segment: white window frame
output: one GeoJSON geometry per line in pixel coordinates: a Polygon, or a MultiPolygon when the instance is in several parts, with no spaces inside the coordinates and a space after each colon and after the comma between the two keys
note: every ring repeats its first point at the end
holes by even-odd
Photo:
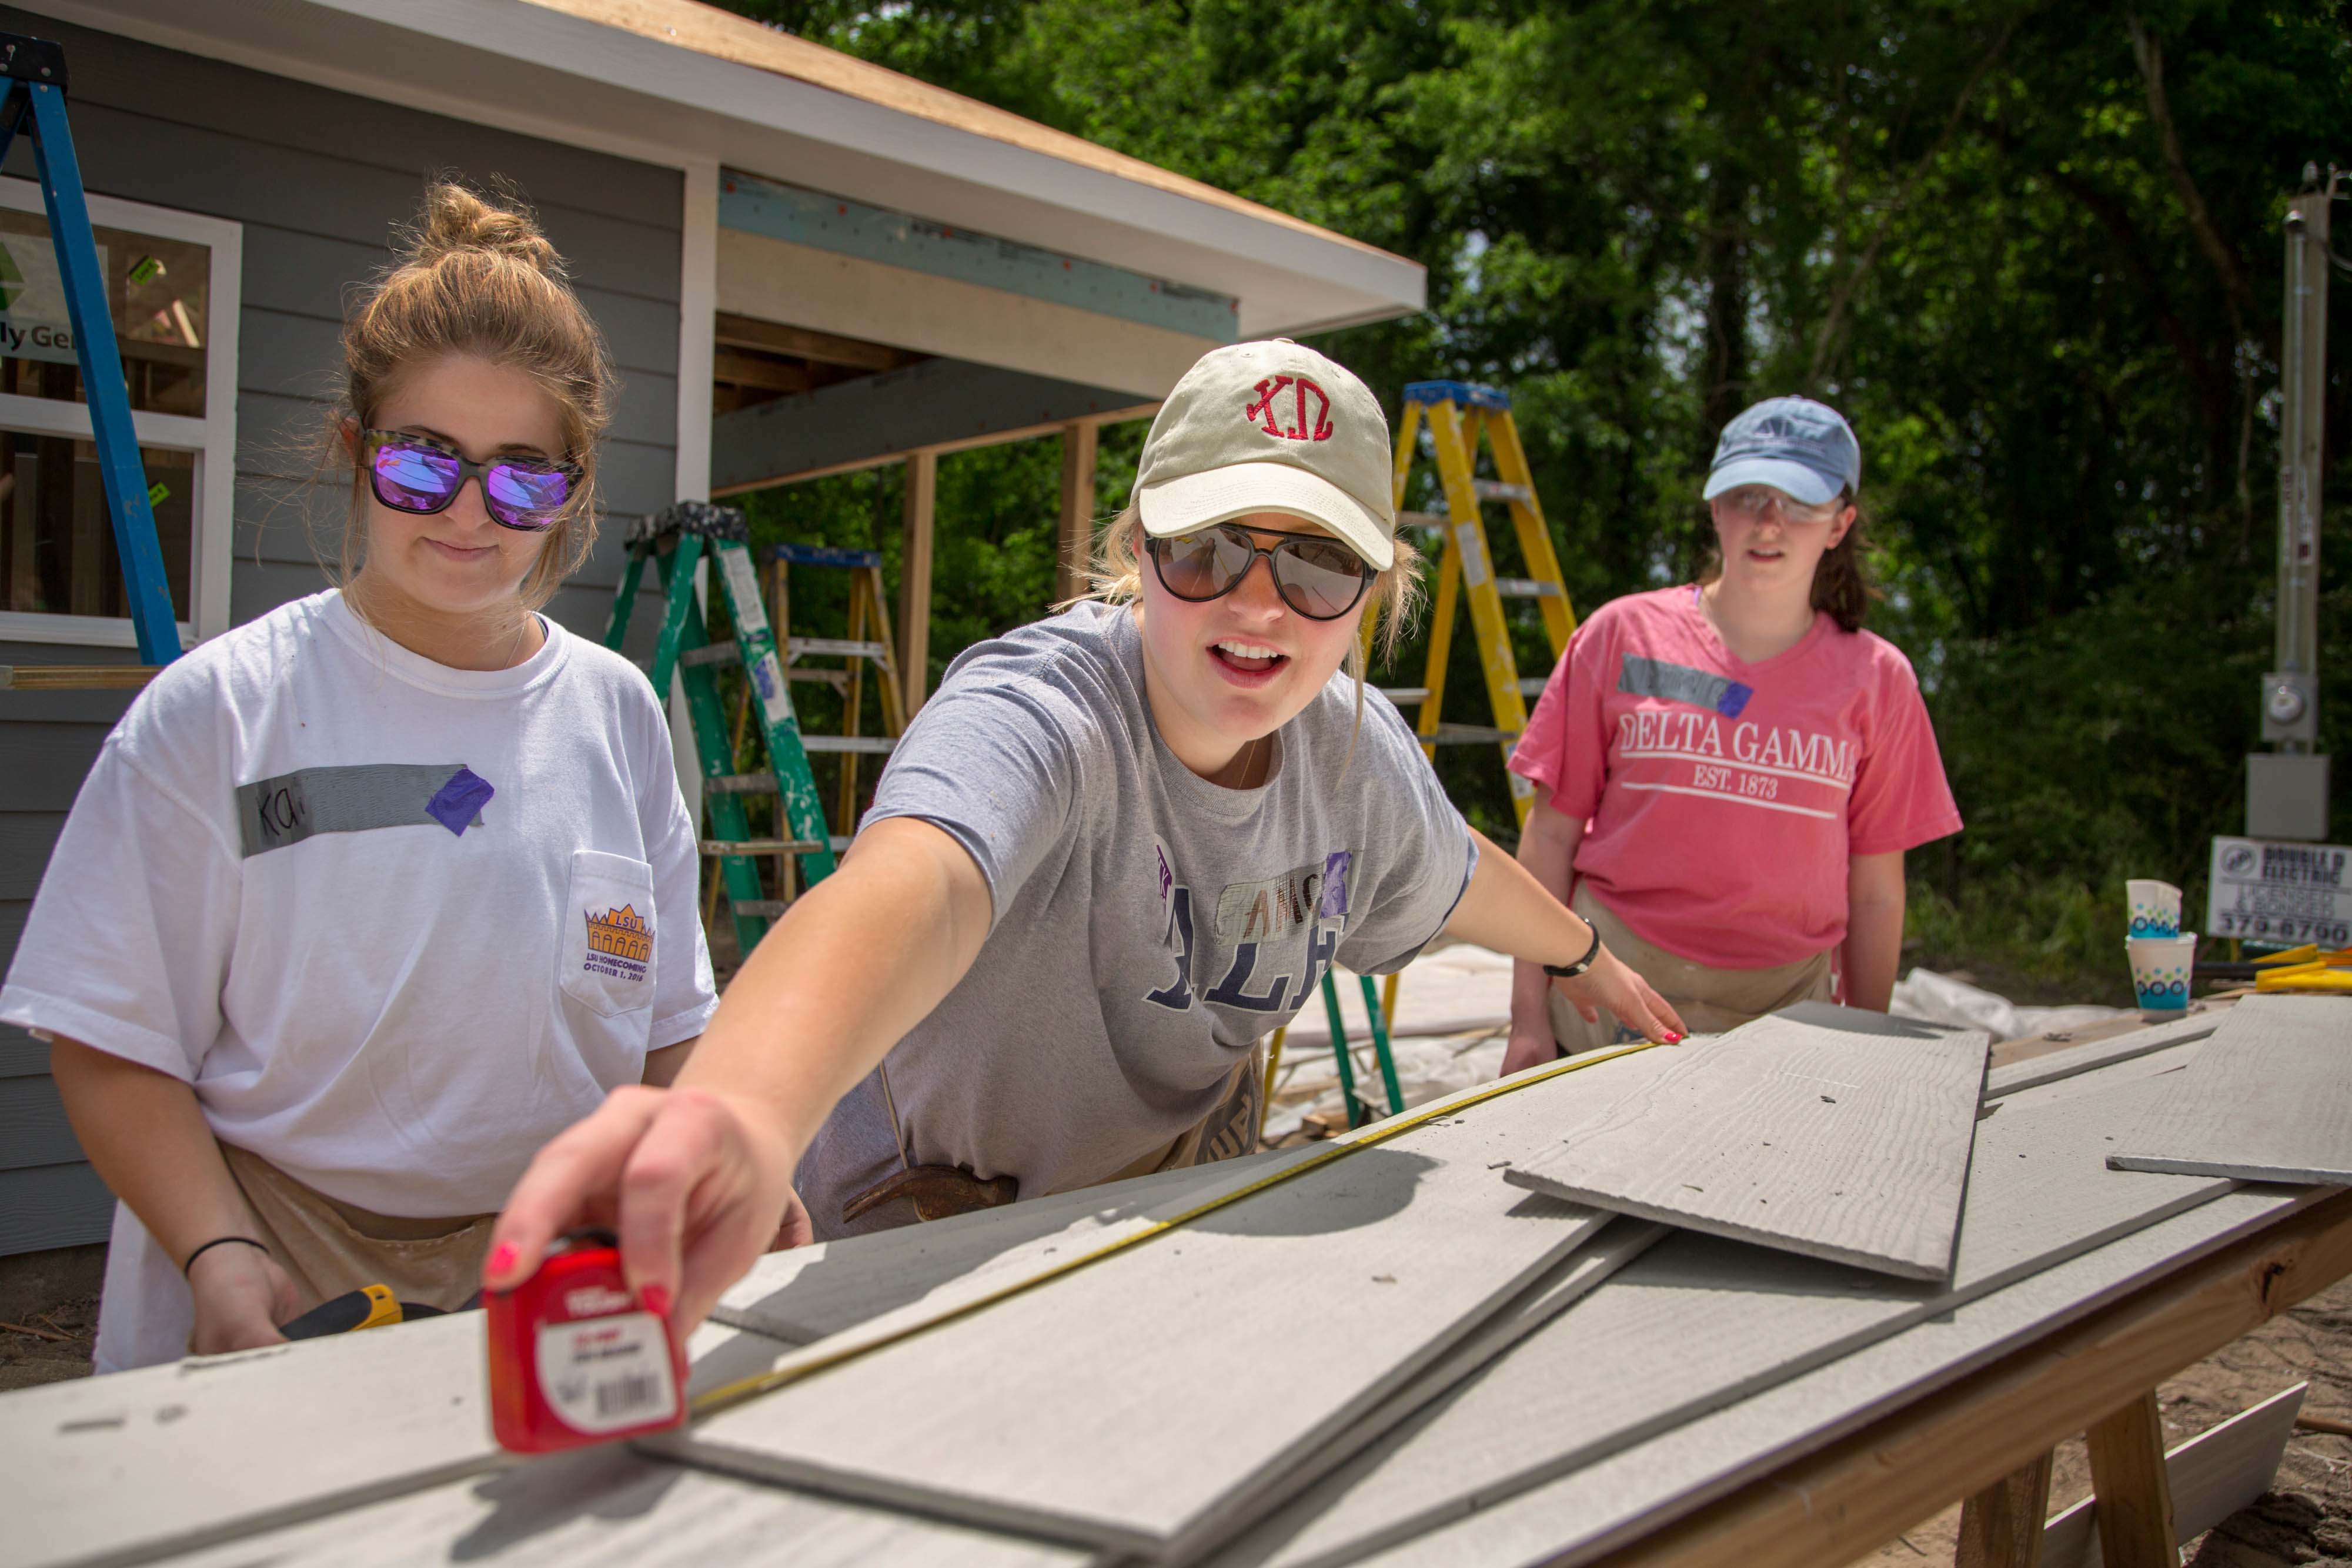
{"type": "MultiPolygon", "coordinates": [[[[133,410],[131,419],[140,445],[194,454],[189,615],[178,624],[184,645],[219,634],[230,626],[235,502],[237,354],[241,328],[242,225],[234,221],[104,195],[87,196],[91,224],[209,247],[205,406],[204,418],[133,410]]],[[[135,627],[129,618],[0,610],[0,641],[86,646],[136,647],[135,627]]],[[[0,392],[0,427],[44,435],[92,440],[93,425],[87,403],[0,392]]],[[[45,204],[36,181],[0,177],[0,207],[46,216],[45,204]]]]}

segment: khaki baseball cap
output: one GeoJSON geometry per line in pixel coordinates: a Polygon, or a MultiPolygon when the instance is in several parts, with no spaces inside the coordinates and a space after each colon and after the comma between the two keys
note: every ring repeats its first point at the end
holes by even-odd
{"type": "Polygon", "coordinates": [[[1205,354],[1171,390],[1152,423],[1139,463],[1135,497],[1144,530],[1152,538],[1182,535],[1255,512],[1281,512],[1325,527],[1378,570],[1393,564],[1394,514],[1389,429],[1378,400],[1354,374],[1322,354],[1285,339],[1232,344],[1205,354]]]}

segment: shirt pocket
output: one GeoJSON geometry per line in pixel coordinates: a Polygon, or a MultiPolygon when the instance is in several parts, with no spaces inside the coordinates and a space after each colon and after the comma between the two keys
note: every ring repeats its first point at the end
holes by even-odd
{"type": "Polygon", "coordinates": [[[651,865],[631,857],[582,849],[572,853],[560,957],[560,985],[564,995],[608,1019],[651,1007],[655,992],[656,911],[651,865]]]}

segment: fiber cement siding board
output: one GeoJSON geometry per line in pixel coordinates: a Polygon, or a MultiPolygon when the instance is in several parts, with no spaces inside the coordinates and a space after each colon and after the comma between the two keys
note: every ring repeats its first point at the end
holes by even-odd
{"type": "Polygon", "coordinates": [[[1651,1222],[1621,1218],[1560,1262],[1438,1359],[1353,1423],[1290,1466],[1261,1471],[1246,1491],[1221,1511],[1214,1531],[1219,1539],[1238,1535],[1483,1368],[1605,1282],[1672,1233],[1669,1228],[1651,1222]]]}
{"type": "Polygon", "coordinates": [[[0,810],[0,900],[30,899],[37,891],[44,868],[66,818],[63,811],[26,811],[0,810]]]}
{"type": "Polygon", "coordinates": [[[1408,1422],[1268,1521],[1220,1562],[1297,1568],[1347,1560],[1459,1515],[1471,1493],[1491,1500],[1542,1485],[2113,1240],[2219,1198],[2235,1185],[2224,1180],[2111,1172],[2103,1164],[2108,1134],[2137,1118],[2164,1085],[2143,1079],[2101,1095],[2007,1103],[1980,1127],[1953,1285],[1906,1281],[1694,1231],[1669,1239],[1527,1339],[1423,1416],[1408,1422]]]}
{"type": "Polygon", "coordinates": [[[617,1445],[550,1458],[487,1478],[449,1482],[409,1495],[160,1560],[182,1568],[410,1568],[485,1559],[507,1568],[580,1568],[583,1564],[628,1564],[632,1568],[707,1568],[710,1565],[787,1560],[796,1568],[854,1568],[873,1563],[953,1563],[961,1568],[1084,1568],[1088,1552],[791,1491],[643,1457],[617,1445]]]}
{"type": "Polygon", "coordinates": [[[75,1163],[83,1159],[51,1077],[41,1074],[0,1078],[0,1170],[75,1163]]]}
{"type": "MultiPolygon", "coordinates": [[[[484,1477],[482,1498],[494,1506],[518,1473],[490,1438],[482,1318],[466,1313],[232,1354],[202,1358],[0,1395],[0,1466],[18,1493],[43,1499],[40,1510],[15,1510],[0,1539],[0,1567],[150,1559],[334,1514],[469,1477],[484,1477]]],[[[757,1336],[704,1328],[688,1339],[688,1358],[700,1361],[726,1343],[757,1336]]]]}
{"type": "MultiPolygon", "coordinates": [[[[84,779],[101,748],[112,722],[80,724],[38,721],[9,722],[8,694],[0,694],[0,803],[12,810],[68,811],[84,779]]],[[[0,934],[0,953],[12,952],[18,925],[9,925],[0,934]]]]}
{"type": "Polygon", "coordinates": [[[1674,1065],[1642,1100],[1580,1106],[1555,1129],[1548,1152],[1532,1149],[1506,1176],[1511,1183],[1568,1200],[1916,1280],[1948,1278],[1990,1040],[1985,1032],[1915,1030],[1910,1039],[1887,1036],[1885,1019],[1867,1019],[1857,1028],[1767,1016],[1715,1040],[1670,1051],[1674,1065]]]}
{"type": "Polygon", "coordinates": [[[90,1165],[77,1162],[0,1171],[0,1257],[103,1241],[108,1238],[115,1200],[90,1165]]]}
{"type": "Polygon", "coordinates": [[[282,605],[318,591],[329,585],[329,579],[320,566],[306,563],[257,563],[248,559],[240,560],[232,575],[232,618],[237,625],[250,622],[282,605]]]}
{"type": "MultiPolygon", "coordinates": [[[[281,223],[251,222],[246,225],[243,299],[247,308],[258,308],[340,324],[353,291],[389,261],[389,235],[363,242],[331,238],[287,227],[281,223]]],[[[679,315],[674,303],[581,285],[575,278],[575,289],[605,335],[616,363],[625,368],[674,373],[679,315]]]]}
{"type": "MultiPolygon", "coordinates": [[[[1384,1568],[1446,1568],[1464,1563],[1580,1568],[1791,1461],[1795,1461],[2130,1293],[2149,1281],[2287,1216],[2310,1199],[2256,1189],[2231,1193],[2052,1268],[1727,1408],[1691,1421],[1528,1492],[1478,1498],[1465,1495],[1440,1526],[1357,1561],[1384,1568]]],[[[1236,1555],[1218,1557],[1219,1568],[1256,1560],[1236,1555]]]]}
{"type": "Polygon", "coordinates": [[[77,115],[83,101],[132,110],[187,126],[201,127],[288,149],[314,149],[326,127],[362,162],[423,173],[443,168],[480,168],[506,175],[541,200],[659,226],[675,226],[678,197],[676,172],[319,87],[247,68],[196,57],[10,7],[0,7],[0,28],[54,39],[67,47],[77,115]]]}
{"type": "Polygon", "coordinates": [[[1581,1079],[1639,1064],[1641,1056],[1523,1087],[1352,1152],[1151,1240],[924,1333],[719,1413],[657,1443],[672,1457],[1003,1528],[1022,1529],[1155,1555],[1181,1555],[1268,1470],[1295,1464],[1377,1406],[1606,1223],[1596,1212],[1547,1198],[1528,1206],[1493,1179],[1493,1165],[1559,1117],[1559,1094],[1581,1079]],[[1325,1354],[1242,1355],[1235,1324],[1315,1322],[1325,1354]],[[1150,1312],[1149,1353],[1139,1354],[1138,1313],[1150,1312]]]}
{"type": "Polygon", "coordinates": [[[49,1046],[16,1026],[0,1025],[0,1079],[36,1076],[47,1077],[49,1070],[49,1046]]]}
{"type": "Polygon", "coordinates": [[[2059,1051],[1991,1068],[1988,1073],[1986,1097],[1991,1100],[2208,1038],[2226,1014],[2224,1010],[2193,1012],[2189,1018],[2141,1029],[2059,1051]]]}
{"type": "Polygon", "coordinates": [[[1006,1207],[764,1255],[714,1306],[712,1319],[803,1344],[897,1309],[1050,1234],[1083,1247],[1089,1228],[1105,1229],[1149,1212],[1152,1206],[1184,1197],[1282,1158],[1272,1151],[1235,1159],[1024,1200],[1006,1207]]]}
{"type": "MultiPolygon", "coordinates": [[[[600,453],[600,487],[604,496],[604,508],[607,520],[652,515],[668,506],[675,497],[675,452],[672,446],[639,442],[621,433],[606,440],[600,453]]],[[[616,550],[623,543],[619,528],[614,528],[608,543],[616,550]]],[[[616,572],[604,580],[609,584],[618,580],[616,572]]]]}
{"type": "MultiPolygon", "coordinates": [[[[324,408],[341,391],[341,320],[253,307],[248,303],[243,311],[238,371],[241,390],[306,400],[324,408]]],[[[676,441],[677,382],[670,371],[621,368],[613,428],[630,432],[630,439],[669,448],[676,441]]],[[[667,342],[675,343],[674,329],[667,342]]]]}
{"type": "MultiPolygon", "coordinates": [[[[288,149],[104,105],[77,101],[72,111],[75,140],[89,191],[237,220],[283,224],[330,237],[384,247],[413,215],[422,193],[425,173],[362,162],[362,146],[346,142],[343,151],[328,150],[342,138],[332,119],[321,122],[326,146],[288,149]]],[[[677,232],[541,202],[535,206],[543,227],[580,282],[675,304],[681,264],[677,232]]],[[[34,172],[29,150],[21,143],[9,155],[5,172],[29,179],[34,172]]],[[[470,158],[451,166],[471,179],[491,172],[470,158]]]]}
{"type": "Polygon", "coordinates": [[[2334,997],[2254,996],[2235,1005],[2185,1069],[2164,1081],[2164,1093],[2116,1143],[2107,1163],[2116,1169],[2224,1176],[2244,1180],[2352,1185],[2352,1009],[2334,997]]]}

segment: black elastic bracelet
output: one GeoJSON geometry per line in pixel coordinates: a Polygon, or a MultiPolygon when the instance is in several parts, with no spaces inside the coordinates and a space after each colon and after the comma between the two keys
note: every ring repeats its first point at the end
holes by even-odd
{"type": "Polygon", "coordinates": [[[220,1245],[234,1243],[250,1246],[263,1251],[266,1257],[270,1254],[268,1247],[257,1239],[240,1235],[225,1235],[205,1242],[192,1251],[183,1265],[184,1279],[188,1277],[194,1262],[206,1251],[220,1245]]]}
{"type": "Polygon", "coordinates": [[[1591,942],[1583,955],[1571,964],[1564,966],[1541,965],[1547,975],[1563,978],[1578,977],[1588,971],[1596,958],[1601,945],[1601,934],[1596,925],[1591,926],[1592,934],[1591,942]]]}

